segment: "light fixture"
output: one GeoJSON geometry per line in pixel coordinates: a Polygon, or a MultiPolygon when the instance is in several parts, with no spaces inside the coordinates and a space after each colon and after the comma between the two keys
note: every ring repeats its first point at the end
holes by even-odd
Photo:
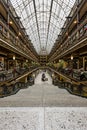
{"type": "Polygon", "coordinates": [[[13,60],[15,60],[15,54],[13,57],[13,60]]]}
{"type": "Polygon", "coordinates": [[[68,39],[70,39],[70,36],[68,36],[68,39]]]}
{"type": "Polygon", "coordinates": [[[73,55],[71,55],[71,60],[73,60],[73,55]]]}
{"type": "Polygon", "coordinates": [[[8,23],[11,25],[14,23],[11,21],[8,23]]]}
{"type": "Polygon", "coordinates": [[[68,32],[66,32],[66,36],[68,36],[68,32]]]}
{"type": "Polygon", "coordinates": [[[27,62],[28,62],[27,58],[26,61],[27,62]]]}
{"type": "Polygon", "coordinates": [[[75,25],[77,22],[77,20],[75,20],[74,23],[75,25]]]}
{"type": "Polygon", "coordinates": [[[59,59],[59,64],[61,61],[61,59],[59,59]]]}
{"type": "Polygon", "coordinates": [[[18,36],[16,36],[16,39],[18,39],[18,36]]]}
{"type": "Polygon", "coordinates": [[[52,77],[53,79],[55,75],[53,74],[55,73],[52,73],[52,77]]]}
{"type": "Polygon", "coordinates": [[[33,78],[35,78],[35,73],[32,74],[33,78]]]}
{"type": "Polygon", "coordinates": [[[19,31],[18,35],[21,36],[21,33],[19,31]]]}

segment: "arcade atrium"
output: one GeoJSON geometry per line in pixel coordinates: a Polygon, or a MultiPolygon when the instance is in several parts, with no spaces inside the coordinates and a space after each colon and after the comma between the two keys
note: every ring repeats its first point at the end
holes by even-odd
{"type": "Polygon", "coordinates": [[[0,0],[0,106],[87,106],[87,99],[86,101],[87,95],[87,0],[0,0]],[[22,102],[22,97],[23,99],[24,102],[22,102]]]}

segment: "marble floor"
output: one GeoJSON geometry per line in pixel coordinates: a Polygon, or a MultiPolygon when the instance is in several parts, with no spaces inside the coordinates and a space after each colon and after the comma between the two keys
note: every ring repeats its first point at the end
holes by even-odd
{"type": "Polygon", "coordinates": [[[44,82],[41,81],[41,77],[42,73],[43,72],[39,73],[35,80],[35,84],[26,89],[21,89],[17,94],[2,98],[0,98],[0,107],[87,107],[87,100],[86,98],[78,97],[80,96],[71,95],[67,90],[58,88],[57,86],[52,85],[52,80],[48,73],[46,73],[46,77],[48,78],[48,81],[44,82]]]}
{"type": "Polygon", "coordinates": [[[37,107],[39,108],[33,107],[34,108],[30,107],[24,108],[25,107],[20,108],[16,107],[18,108],[0,108],[0,130],[87,130],[87,108],[83,107],[84,108],[73,107],[75,108],[65,107],[50,107],[52,108],[45,107],[47,108],[41,107],[37,107]]]}
{"type": "Polygon", "coordinates": [[[39,73],[35,80],[35,85],[28,87],[30,88],[20,90],[17,94],[3,98],[0,98],[0,130],[86,130],[87,128],[87,99],[72,95],[64,89],[61,89],[56,86],[52,85],[52,80],[48,73],[46,73],[46,77],[48,78],[48,81],[44,82],[41,81],[41,77],[42,73],[39,73]]]}

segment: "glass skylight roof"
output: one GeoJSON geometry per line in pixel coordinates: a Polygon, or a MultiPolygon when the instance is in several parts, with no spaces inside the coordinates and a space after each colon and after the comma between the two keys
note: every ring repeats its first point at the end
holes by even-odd
{"type": "Polygon", "coordinates": [[[76,0],[10,0],[14,7],[16,12],[21,19],[20,19],[23,24],[30,39],[32,43],[38,54],[42,54],[44,51],[47,54],[49,54],[55,42],[58,37],[58,33],[59,34],[61,29],[63,26],[67,16],[68,16],[76,0]]]}

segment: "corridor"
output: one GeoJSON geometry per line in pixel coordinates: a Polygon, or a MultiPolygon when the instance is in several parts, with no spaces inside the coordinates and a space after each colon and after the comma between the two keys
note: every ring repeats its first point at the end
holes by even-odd
{"type": "Polygon", "coordinates": [[[10,96],[2,98],[0,98],[0,107],[82,107],[80,106],[85,107],[87,107],[87,99],[85,98],[80,97],[73,95],[72,95],[68,92],[66,91],[68,90],[58,88],[57,86],[52,85],[52,80],[48,73],[46,72],[45,71],[46,77],[47,79],[48,77],[48,81],[43,82],[41,81],[41,77],[43,72],[40,72],[37,76],[35,80],[35,84],[33,86],[29,86],[29,87],[25,89],[21,89],[17,94],[10,96]]]}

